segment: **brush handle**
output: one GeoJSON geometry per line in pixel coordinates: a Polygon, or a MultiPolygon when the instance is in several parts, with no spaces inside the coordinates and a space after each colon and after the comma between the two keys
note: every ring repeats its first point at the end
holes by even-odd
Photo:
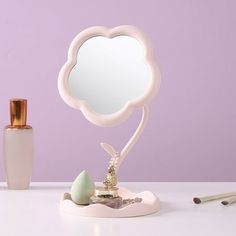
{"type": "Polygon", "coordinates": [[[217,200],[230,197],[235,196],[236,198],[236,192],[229,192],[231,193],[226,193],[222,194],[214,195],[202,197],[194,197],[193,199],[194,203],[198,204],[206,202],[211,201],[217,200]]]}

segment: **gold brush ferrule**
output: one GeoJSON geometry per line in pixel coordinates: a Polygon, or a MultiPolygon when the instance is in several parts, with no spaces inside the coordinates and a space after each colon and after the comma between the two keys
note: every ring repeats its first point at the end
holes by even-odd
{"type": "Polygon", "coordinates": [[[26,126],[27,114],[27,100],[25,99],[11,99],[10,102],[10,126],[13,127],[19,128],[24,127],[26,126]]]}

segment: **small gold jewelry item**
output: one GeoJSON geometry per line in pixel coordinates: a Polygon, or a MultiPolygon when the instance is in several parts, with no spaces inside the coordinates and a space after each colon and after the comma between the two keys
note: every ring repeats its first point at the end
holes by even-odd
{"type": "Polygon", "coordinates": [[[118,188],[115,187],[111,188],[101,187],[97,187],[95,190],[95,194],[91,197],[90,198],[90,204],[102,204],[112,208],[118,209],[119,208],[122,206],[122,199],[118,194],[118,188]]]}
{"type": "Polygon", "coordinates": [[[111,188],[116,186],[118,181],[117,178],[117,167],[118,161],[120,157],[120,153],[115,150],[110,144],[105,143],[101,143],[101,146],[111,157],[109,162],[108,171],[104,180],[103,183],[107,188],[111,188]]]}
{"type": "Polygon", "coordinates": [[[108,169],[108,174],[107,172],[104,182],[103,180],[103,184],[108,188],[111,187],[111,188],[117,185],[118,179],[117,181],[116,169],[118,160],[120,156],[120,155],[117,151],[111,159],[110,158],[108,169]]]}
{"type": "Polygon", "coordinates": [[[110,198],[114,197],[118,197],[118,188],[116,187],[109,188],[105,187],[98,187],[95,189],[95,193],[94,195],[98,197],[105,197],[109,198],[110,196],[110,198]]]}
{"type": "Polygon", "coordinates": [[[115,209],[118,209],[122,207],[122,199],[121,197],[109,198],[93,196],[91,197],[90,198],[90,202],[88,203],[93,204],[102,204],[115,209]]]}
{"type": "Polygon", "coordinates": [[[120,158],[120,154],[117,152],[115,150],[111,145],[105,143],[101,143],[101,145],[106,152],[111,156],[111,158],[109,162],[108,171],[105,178],[103,182],[104,186],[105,187],[97,187],[94,194],[90,199],[90,204],[103,204],[112,208],[113,208],[117,209],[122,207],[122,199],[118,194],[118,188],[114,186],[116,186],[118,181],[117,180],[116,170],[117,166],[118,159],[120,158]]]}

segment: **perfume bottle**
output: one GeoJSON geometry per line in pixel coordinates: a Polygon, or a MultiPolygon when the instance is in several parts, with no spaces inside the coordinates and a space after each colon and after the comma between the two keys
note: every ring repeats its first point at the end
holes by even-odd
{"type": "Polygon", "coordinates": [[[6,126],[4,130],[3,145],[4,155],[4,164],[7,183],[9,189],[25,189],[29,188],[32,171],[34,151],[34,144],[33,131],[32,126],[26,125],[27,115],[27,99],[10,99],[10,125],[6,126]]]}

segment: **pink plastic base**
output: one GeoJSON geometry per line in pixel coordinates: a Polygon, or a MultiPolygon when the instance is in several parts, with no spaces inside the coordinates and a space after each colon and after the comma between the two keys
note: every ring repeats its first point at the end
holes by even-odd
{"type": "Polygon", "coordinates": [[[64,193],[60,206],[62,211],[68,213],[80,216],[95,217],[104,217],[108,218],[113,217],[130,217],[146,215],[151,214],[157,212],[160,208],[160,200],[153,193],[149,191],[145,191],[137,194],[132,192],[125,188],[119,188],[119,195],[124,199],[137,197],[142,198],[142,203],[137,203],[131,204],[119,209],[114,209],[101,204],[93,204],[86,206],[78,205],[73,202],[70,197],[70,193],[64,193]]]}

